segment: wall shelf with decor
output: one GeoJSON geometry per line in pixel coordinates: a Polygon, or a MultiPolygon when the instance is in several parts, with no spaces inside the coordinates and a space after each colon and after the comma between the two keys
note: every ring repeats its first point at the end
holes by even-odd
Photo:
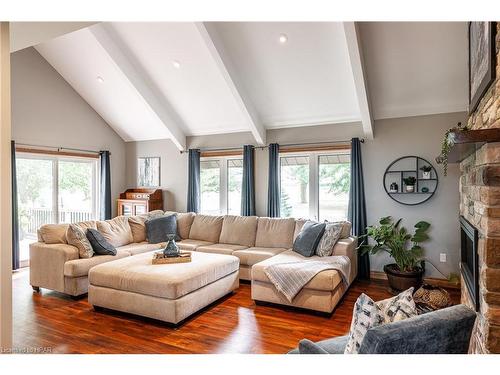
{"type": "Polygon", "coordinates": [[[416,205],[421,204],[429,200],[436,192],[438,185],[438,176],[436,170],[430,162],[423,158],[416,156],[404,156],[393,161],[386,169],[383,180],[384,188],[389,197],[399,203],[405,205],[416,205]]]}

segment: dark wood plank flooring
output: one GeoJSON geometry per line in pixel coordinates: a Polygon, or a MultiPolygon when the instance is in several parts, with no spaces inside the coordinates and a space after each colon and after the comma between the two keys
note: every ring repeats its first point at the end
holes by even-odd
{"type": "Polygon", "coordinates": [[[14,348],[48,347],[51,353],[114,353],[118,354],[137,353],[168,353],[172,354],[191,353],[285,353],[295,347],[300,339],[307,338],[315,341],[346,334],[349,330],[354,302],[363,291],[377,301],[391,296],[384,281],[356,281],[331,316],[281,306],[256,304],[251,298],[250,285],[243,282],[237,292],[220,300],[193,316],[177,328],[161,322],[107,310],[96,311],[88,304],[86,296],[76,301],[59,293],[42,289],[41,293],[34,293],[29,284],[29,272],[22,271],[15,275],[13,283],[14,315],[14,348]]]}

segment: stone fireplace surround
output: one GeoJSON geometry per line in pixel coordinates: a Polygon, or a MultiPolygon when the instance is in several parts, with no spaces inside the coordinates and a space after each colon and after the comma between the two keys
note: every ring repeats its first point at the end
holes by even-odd
{"type": "MultiPolygon", "coordinates": [[[[460,167],[461,172],[460,185],[460,213],[479,230],[478,250],[479,264],[479,313],[471,340],[470,353],[500,353],[500,142],[485,144],[473,154],[461,162],[460,167]]],[[[497,56],[496,79],[482,99],[476,111],[469,116],[468,125],[472,130],[500,128],[500,22],[497,22],[496,47],[497,56]]],[[[463,303],[474,309],[474,304],[462,278],[461,299],[463,303]]]]}

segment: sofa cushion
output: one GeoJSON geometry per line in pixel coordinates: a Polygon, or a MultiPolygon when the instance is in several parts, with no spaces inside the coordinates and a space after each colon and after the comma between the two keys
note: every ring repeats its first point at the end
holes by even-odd
{"type": "Polygon", "coordinates": [[[91,270],[89,276],[90,285],[125,291],[167,299],[177,299],[233,273],[237,272],[239,268],[239,262],[237,258],[232,256],[193,252],[191,263],[151,265],[151,254],[141,254],[106,264],[99,265],[91,270]]]}
{"type": "Polygon", "coordinates": [[[299,345],[298,350],[300,354],[329,354],[328,352],[315,343],[307,339],[304,339],[299,342],[299,345]]]}
{"type": "Polygon", "coordinates": [[[233,256],[237,256],[240,260],[241,265],[251,266],[262,261],[274,256],[287,250],[284,248],[277,248],[255,247],[250,248],[241,250],[237,250],[232,253],[233,256]]]}
{"type": "Polygon", "coordinates": [[[251,247],[255,245],[255,240],[257,228],[257,216],[239,216],[227,215],[224,216],[222,228],[219,241],[221,243],[226,244],[243,245],[241,246],[251,247]]]}
{"type": "Polygon", "coordinates": [[[151,244],[147,242],[141,242],[139,243],[133,243],[117,248],[118,251],[124,251],[132,255],[148,252],[161,249],[165,247],[166,245],[165,243],[151,244]]]}
{"type": "Polygon", "coordinates": [[[89,228],[86,233],[87,238],[91,244],[94,251],[95,255],[116,255],[117,251],[115,247],[107,241],[99,231],[95,229],[89,228]]]}
{"type": "Polygon", "coordinates": [[[196,248],[197,253],[198,252],[215,253],[221,254],[232,255],[233,252],[237,250],[242,250],[248,248],[247,246],[236,245],[228,244],[212,244],[214,245],[202,246],[196,248]]]}
{"type": "Polygon", "coordinates": [[[270,218],[262,217],[258,219],[257,231],[255,243],[255,247],[265,247],[269,248],[272,247],[288,249],[292,247],[293,241],[293,235],[295,227],[295,219],[291,218],[282,219],[280,218],[270,218]]]}
{"type": "Polygon", "coordinates": [[[213,245],[213,242],[196,240],[188,239],[186,239],[179,242],[177,242],[177,244],[180,250],[187,251],[193,251],[197,250],[198,247],[203,246],[213,245]]]}
{"type": "Polygon", "coordinates": [[[87,276],[91,268],[97,265],[130,256],[129,252],[123,251],[117,251],[117,253],[115,256],[109,255],[93,256],[92,258],[71,260],[66,262],[64,265],[64,276],[69,277],[80,277],[87,276]]]}
{"type": "Polygon", "coordinates": [[[189,235],[192,224],[196,214],[191,212],[187,213],[178,213],[171,211],[165,211],[166,216],[167,215],[172,214],[176,214],[177,216],[177,227],[178,233],[181,239],[185,239],[189,238],[189,235]]]}
{"type": "Polygon", "coordinates": [[[298,253],[306,257],[310,257],[314,255],[317,247],[325,230],[326,223],[320,223],[309,221],[304,224],[301,231],[295,240],[293,246],[293,250],[298,253]]]}
{"type": "Polygon", "coordinates": [[[205,241],[213,243],[218,243],[222,227],[223,221],[223,216],[199,215],[195,215],[190,231],[189,235],[189,239],[196,240],[205,241]]]}
{"type": "Polygon", "coordinates": [[[67,229],[66,236],[68,244],[72,245],[78,248],[80,258],[91,258],[94,254],[92,247],[86,236],[86,232],[88,228],[97,229],[96,221],[88,221],[84,222],[74,223],[70,224],[67,229]]]}
{"type": "Polygon", "coordinates": [[[177,235],[177,220],[176,215],[166,215],[158,217],[150,218],[145,222],[146,228],[146,238],[149,243],[158,243],[167,242],[170,235],[172,235],[172,238],[177,235]]]}
{"type": "MultiPolygon", "coordinates": [[[[288,250],[275,256],[253,265],[252,270],[252,280],[268,283],[271,283],[265,272],[265,268],[274,264],[296,262],[304,260],[321,260],[325,261],[325,258],[315,256],[308,258],[302,256],[292,250],[288,250]]],[[[340,285],[342,285],[342,278],[340,274],[337,270],[326,270],[319,273],[308,283],[304,287],[305,289],[309,289],[325,291],[333,291],[340,285]]]]}
{"type": "Polygon", "coordinates": [[[133,238],[131,229],[128,221],[128,217],[124,216],[119,216],[110,220],[102,221],[97,221],[97,228],[108,242],[114,246],[119,247],[133,242],[133,238]]]}
{"type": "Polygon", "coordinates": [[[69,224],[45,224],[40,227],[38,231],[41,241],[47,244],[67,244],[66,234],[69,224]]]}
{"type": "Polygon", "coordinates": [[[146,232],[145,221],[149,219],[154,217],[163,216],[163,211],[159,210],[154,210],[146,214],[133,216],[128,217],[129,224],[131,229],[134,243],[138,243],[146,241],[146,232]]]}

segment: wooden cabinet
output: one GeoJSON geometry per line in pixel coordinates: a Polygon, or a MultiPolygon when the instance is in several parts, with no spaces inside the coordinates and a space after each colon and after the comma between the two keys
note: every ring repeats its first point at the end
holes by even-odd
{"type": "Polygon", "coordinates": [[[137,189],[128,189],[124,192],[119,195],[121,196],[117,200],[118,215],[130,216],[143,214],[155,210],[163,210],[163,194],[161,189],[135,188],[137,189]]]}

